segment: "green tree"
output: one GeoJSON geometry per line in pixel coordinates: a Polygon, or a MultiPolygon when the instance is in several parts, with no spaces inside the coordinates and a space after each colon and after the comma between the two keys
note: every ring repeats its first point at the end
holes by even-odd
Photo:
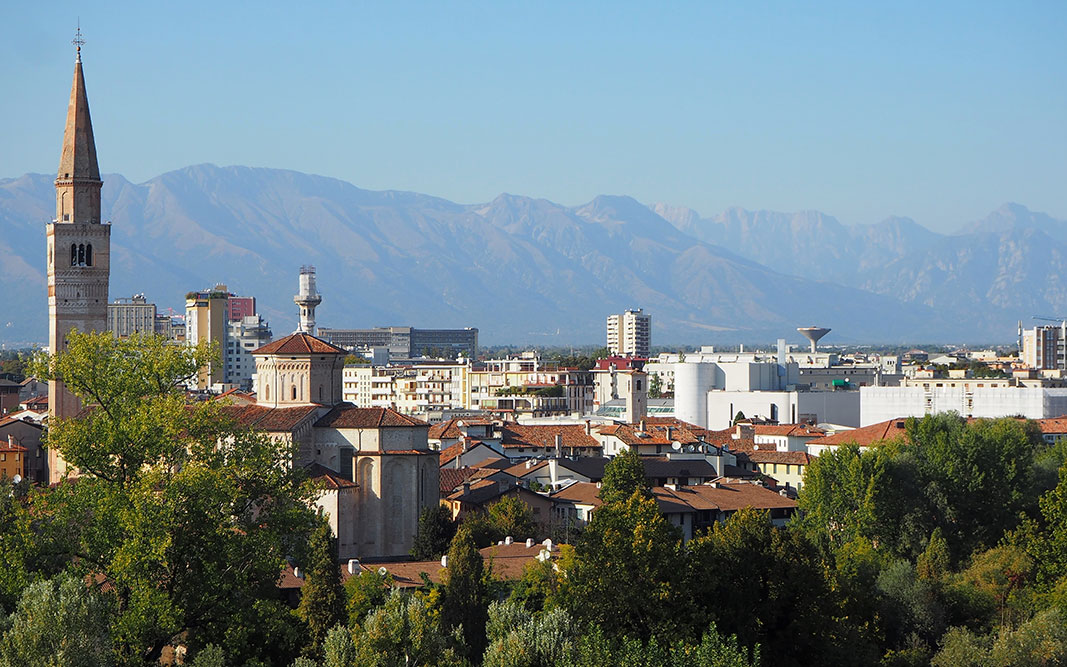
{"type": "Polygon", "coordinates": [[[447,551],[450,542],[455,533],[456,525],[452,520],[448,508],[442,505],[436,505],[422,509],[419,517],[416,537],[410,555],[415,560],[426,560],[438,558],[447,551]]]}
{"type": "Polygon", "coordinates": [[[192,667],[226,667],[227,663],[226,660],[225,651],[220,647],[214,644],[208,644],[196,654],[196,656],[192,662],[192,667]]]}
{"type": "Polygon", "coordinates": [[[469,531],[461,525],[453,539],[448,552],[443,591],[441,597],[442,623],[450,630],[461,628],[464,644],[470,656],[479,656],[484,652],[486,639],[484,630],[487,621],[488,591],[483,559],[469,531]]]}
{"type": "Polygon", "coordinates": [[[654,399],[658,399],[662,397],[662,380],[658,374],[650,374],[649,380],[648,397],[654,399]]]}
{"type": "Polygon", "coordinates": [[[488,516],[498,532],[506,537],[510,536],[517,540],[523,540],[537,535],[538,531],[530,506],[514,495],[508,495],[489,505],[487,509],[488,516]]]}
{"type": "Polygon", "coordinates": [[[274,641],[284,635],[286,611],[276,603],[276,581],[287,556],[301,553],[314,519],[310,506],[312,488],[291,464],[293,449],[231,423],[213,402],[185,405],[183,385],[211,355],[207,347],[172,346],[153,336],[138,336],[115,342],[109,334],[70,334],[66,354],[38,360],[39,374],[60,377],[88,408],[79,418],[54,420],[46,442],[82,473],[76,483],[65,483],[34,497],[35,537],[45,551],[57,555],[72,573],[107,581],[115,592],[116,607],[110,627],[120,661],[157,661],[164,648],[181,636],[194,651],[210,642],[224,647],[234,661],[280,653],[274,641]]]}
{"type": "Polygon", "coordinates": [[[105,667],[116,663],[108,625],[116,602],[112,597],[98,592],[83,581],[71,575],[60,575],[54,579],[36,582],[23,592],[15,612],[9,620],[9,628],[0,641],[0,667],[105,667]]]}
{"type": "Polygon", "coordinates": [[[607,503],[599,508],[576,546],[572,563],[566,568],[559,594],[559,603],[580,623],[598,625],[611,635],[647,638],[653,635],[667,636],[678,629],[679,619],[686,618],[685,596],[681,586],[681,541],[679,533],[661,514],[654,499],[635,490],[627,500],[607,503]]]}
{"type": "Polygon", "coordinates": [[[536,614],[529,613],[522,605],[512,602],[494,602],[489,607],[487,633],[489,644],[482,661],[483,667],[548,667],[574,664],[577,658],[578,627],[568,613],[559,608],[536,614]]]}
{"type": "MultiPolygon", "coordinates": [[[[464,664],[454,646],[462,641],[459,628],[451,635],[446,633],[441,622],[441,617],[426,595],[419,593],[413,594],[394,589],[389,595],[384,605],[372,612],[354,634],[353,659],[340,665],[358,665],[362,667],[415,667],[425,665],[437,665],[442,667],[464,664]]],[[[484,635],[484,624],[476,629],[484,635]]]]}
{"type": "Polygon", "coordinates": [[[926,549],[917,561],[917,573],[922,578],[932,580],[940,580],[949,572],[950,562],[950,555],[947,542],[943,537],[941,529],[937,528],[932,533],[926,549]]]}
{"type": "Polygon", "coordinates": [[[356,667],[356,661],[357,649],[351,633],[344,625],[337,625],[328,632],[323,648],[325,657],[322,667],[356,667]]]}
{"type": "Polygon", "coordinates": [[[347,599],[346,606],[349,626],[355,627],[361,623],[367,614],[384,603],[394,583],[392,575],[387,573],[383,575],[376,571],[361,571],[358,575],[350,577],[343,583],[347,599]]]}
{"type": "Polygon", "coordinates": [[[623,502],[627,501],[634,492],[639,492],[647,498],[651,497],[650,487],[646,478],[643,464],[639,455],[636,450],[628,448],[610,460],[605,468],[599,493],[600,498],[604,503],[623,502]]]}
{"type": "Polygon", "coordinates": [[[308,559],[298,612],[302,620],[307,624],[309,637],[308,651],[310,655],[320,656],[322,645],[330,629],[346,620],[346,601],[337,560],[337,545],[328,522],[324,518],[320,518],[310,537],[307,552],[308,559]]]}

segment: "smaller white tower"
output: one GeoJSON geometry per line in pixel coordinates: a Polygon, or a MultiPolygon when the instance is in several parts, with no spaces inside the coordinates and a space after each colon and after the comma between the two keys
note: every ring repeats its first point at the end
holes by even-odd
{"type": "Polygon", "coordinates": [[[316,289],[316,271],[314,266],[302,266],[300,270],[299,285],[299,293],[294,296],[294,303],[300,308],[299,325],[296,333],[304,332],[314,336],[316,330],[315,309],[323,299],[316,289]]]}

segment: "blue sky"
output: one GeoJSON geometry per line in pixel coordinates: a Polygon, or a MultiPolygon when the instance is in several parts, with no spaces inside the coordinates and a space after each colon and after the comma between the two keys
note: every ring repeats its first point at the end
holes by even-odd
{"type": "Polygon", "coordinates": [[[102,171],[141,182],[169,170],[204,162],[287,168],[341,178],[364,188],[414,190],[472,204],[508,191],[576,205],[604,192],[689,206],[708,216],[732,205],[780,210],[819,209],[849,223],[872,223],[890,215],[908,216],[933,229],[952,230],[1010,200],[1067,219],[1067,2],[811,3],[787,2],[381,3],[207,2],[67,3],[7,2],[0,10],[0,177],[56,170],[73,60],[72,33],[79,16],[86,42],[83,57],[102,171]]]}

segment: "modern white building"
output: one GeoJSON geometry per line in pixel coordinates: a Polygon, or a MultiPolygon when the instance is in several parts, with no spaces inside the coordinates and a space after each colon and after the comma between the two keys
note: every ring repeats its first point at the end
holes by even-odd
{"type": "Polygon", "coordinates": [[[107,305],[107,326],[115,338],[125,338],[135,333],[151,334],[155,332],[156,307],[155,303],[148,303],[144,293],[127,298],[118,298],[107,305]]]}
{"type": "Polygon", "coordinates": [[[251,389],[256,366],[251,352],[272,342],[272,333],[268,323],[259,315],[250,315],[228,322],[228,334],[224,344],[223,355],[225,359],[225,383],[237,385],[246,390],[251,389]]]}
{"type": "Polygon", "coordinates": [[[641,308],[627,310],[623,313],[607,316],[607,346],[612,355],[648,357],[650,352],[651,328],[651,315],[645,314],[641,308]]]}
{"type": "Polygon", "coordinates": [[[1067,388],[1044,386],[1040,384],[1014,384],[1007,381],[995,381],[976,379],[954,382],[948,379],[934,379],[924,384],[914,383],[898,387],[865,387],[860,389],[860,427],[901,417],[913,416],[917,417],[949,411],[955,411],[965,418],[997,418],[1017,415],[1032,419],[1043,419],[1067,414],[1067,388]]]}

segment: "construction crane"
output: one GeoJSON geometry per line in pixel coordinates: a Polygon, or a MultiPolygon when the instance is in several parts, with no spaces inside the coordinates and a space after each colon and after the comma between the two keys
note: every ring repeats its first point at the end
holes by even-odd
{"type": "Polygon", "coordinates": [[[1067,317],[1054,317],[1040,316],[1036,315],[1031,318],[1037,320],[1063,323],[1067,323],[1067,317]]]}

